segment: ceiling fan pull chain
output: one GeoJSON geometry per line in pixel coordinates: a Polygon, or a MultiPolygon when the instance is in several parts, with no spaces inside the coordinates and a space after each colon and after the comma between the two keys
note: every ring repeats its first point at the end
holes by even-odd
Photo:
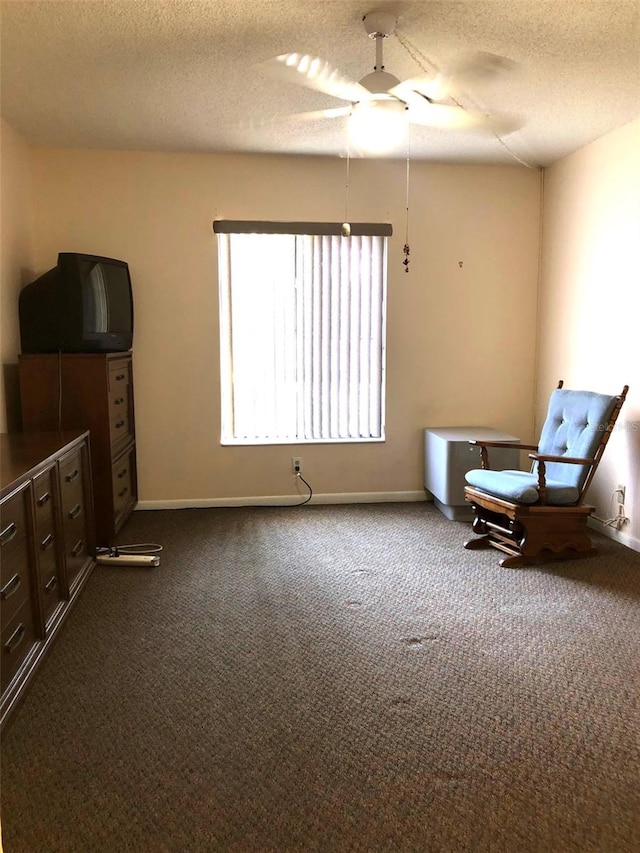
{"type": "Polygon", "coordinates": [[[406,170],[406,216],[405,243],[403,249],[404,256],[403,264],[405,273],[409,273],[409,257],[410,253],[409,236],[409,201],[410,179],[410,138],[409,127],[407,130],[407,147],[406,170]]]}
{"type": "Polygon", "coordinates": [[[421,69],[423,71],[427,73],[430,72],[440,73],[438,66],[421,52],[416,46],[412,44],[404,34],[396,29],[396,36],[400,44],[421,69]]]}
{"type": "Polygon", "coordinates": [[[343,237],[347,237],[351,236],[351,228],[349,220],[349,197],[350,175],[350,141],[349,134],[347,131],[347,144],[346,167],[345,190],[345,209],[344,220],[341,231],[343,237]]]}

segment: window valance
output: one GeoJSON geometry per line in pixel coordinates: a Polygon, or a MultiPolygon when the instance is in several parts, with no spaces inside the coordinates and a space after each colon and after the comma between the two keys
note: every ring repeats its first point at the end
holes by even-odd
{"type": "MultiPolygon", "coordinates": [[[[338,236],[342,235],[343,223],[331,222],[291,222],[269,221],[239,220],[226,220],[222,219],[213,221],[213,231],[217,234],[249,234],[253,233],[272,234],[338,236]]],[[[371,223],[349,222],[351,236],[375,236],[388,237],[392,235],[392,225],[388,223],[371,223]]]]}

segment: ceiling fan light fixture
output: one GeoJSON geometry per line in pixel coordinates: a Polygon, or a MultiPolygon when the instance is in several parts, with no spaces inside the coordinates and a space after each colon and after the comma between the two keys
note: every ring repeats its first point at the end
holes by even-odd
{"type": "Polygon", "coordinates": [[[381,95],[371,100],[358,103],[354,106],[349,122],[349,131],[351,142],[364,151],[371,153],[385,153],[397,147],[406,139],[408,128],[408,116],[406,106],[398,100],[381,95]]]}

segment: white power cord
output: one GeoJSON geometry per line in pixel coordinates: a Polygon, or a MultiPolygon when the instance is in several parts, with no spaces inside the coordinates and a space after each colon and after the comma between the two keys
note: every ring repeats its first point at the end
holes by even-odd
{"type": "MultiPolygon", "coordinates": [[[[606,526],[619,530],[630,520],[624,513],[624,503],[618,503],[618,514],[608,519],[603,519],[595,515],[591,516],[596,520],[606,526]]],[[[614,497],[617,494],[623,494],[621,489],[613,489],[610,500],[610,510],[612,509],[611,505],[614,497]]]]}
{"type": "Polygon", "coordinates": [[[142,554],[149,555],[158,553],[163,550],[163,546],[153,543],[143,543],[141,544],[119,545],[115,546],[116,551],[122,554],[142,554]]]}

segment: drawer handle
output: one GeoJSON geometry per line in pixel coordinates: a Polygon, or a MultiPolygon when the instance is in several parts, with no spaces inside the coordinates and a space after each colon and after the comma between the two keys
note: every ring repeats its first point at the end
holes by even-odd
{"type": "Polygon", "coordinates": [[[120,420],[115,424],[115,428],[118,429],[122,428],[125,424],[125,420],[120,420]]]}
{"type": "Polygon", "coordinates": [[[73,520],[79,516],[82,512],[82,508],[80,504],[78,504],[70,510],[68,514],[69,519],[73,520]]]}
{"type": "Polygon", "coordinates": [[[121,381],[125,379],[126,378],[126,374],[117,374],[115,377],[115,381],[121,381]]]}
{"type": "Polygon", "coordinates": [[[114,405],[118,406],[121,405],[125,402],[125,398],[121,397],[120,397],[116,399],[115,398],[114,405]]]}
{"type": "Polygon", "coordinates": [[[121,498],[128,492],[128,487],[125,486],[119,493],[118,491],[118,497],[121,498]]]}
{"type": "Polygon", "coordinates": [[[38,507],[41,507],[47,504],[51,498],[51,496],[49,492],[45,492],[39,499],[38,497],[37,503],[38,507]]]}
{"type": "Polygon", "coordinates": [[[122,469],[121,470],[117,475],[117,477],[121,479],[122,478],[126,476],[128,472],[128,470],[126,467],[122,469]]]}
{"type": "Polygon", "coordinates": [[[71,555],[76,558],[82,551],[84,547],[84,543],[82,539],[80,539],[71,551],[71,555]]]}
{"type": "Polygon", "coordinates": [[[21,623],[5,644],[5,647],[8,652],[11,653],[16,650],[23,640],[26,635],[26,630],[21,623]]]}
{"type": "Polygon", "coordinates": [[[21,579],[19,575],[15,574],[5,585],[0,591],[1,600],[5,600],[9,598],[17,591],[21,584],[21,579]]]}
{"type": "Polygon", "coordinates": [[[40,547],[42,551],[46,551],[53,544],[54,540],[54,536],[50,533],[41,541],[40,547]]]}
{"type": "Polygon", "coordinates": [[[4,545],[11,541],[16,535],[18,531],[16,524],[12,521],[0,534],[0,545],[4,545]]]}
{"type": "Polygon", "coordinates": [[[45,586],[45,590],[49,593],[53,591],[57,585],[57,577],[54,575],[47,583],[45,586]]]}
{"type": "Polygon", "coordinates": [[[74,471],[67,475],[66,475],[65,479],[67,483],[72,481],[79,476],[79,469],[75,469],[74,471]]]}

